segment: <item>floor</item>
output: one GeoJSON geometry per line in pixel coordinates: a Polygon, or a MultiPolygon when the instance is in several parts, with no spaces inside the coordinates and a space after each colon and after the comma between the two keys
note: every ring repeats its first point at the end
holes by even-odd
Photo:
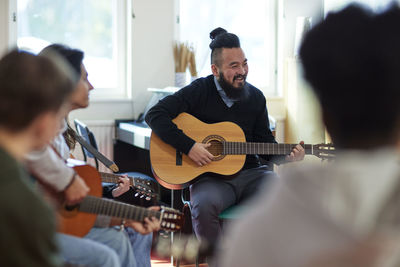
{"type": "Polygon", "coordinates": [[[172,266],[170,260],[166,260],[152,259],[151,262],[151,266],[154,267],[163,267],[172,266]]]}
{"type": "MultiPolygon", "coordinates": [[[[163,260],[153,259],[151,262],[151,266],[154,267],[168,267],[173,266],[170,261],[171,260],[163,260]]],[[[185,265],[181,265],[181,267],[195,267],[195,264],[187,264],[185,265]]],[[[208,267],[208,265],[204,263],[203,263],[198,266],[202,267],[208,267]]]]}
{"type": "MultiPolygon", "coordinates": [[[[171,242],[171,234],[160,230],[159,235],[154,237],[153,244],[151,259],[151,267],[167,267],[176,266],[176,260],[173,265],[171,262],[171,255],[173,252],[181,254],[181,257],[185,259],[185,262],[181,262],[180,267],[195,267],[195,257],[193,251],[196,255],[199,251],[199,243],[193,234],[188,234],[174,233],[174,242],[171,242]],[[194,252],[192,248],[196,248],[194,252]]],[[[201,262],[200,267],[209,267],[205,262],[205,258],[201,258],[200,261],[201,262]]],[[[185,225],[183,232],[187,232],[192,229],[191,223],[190,225],[185,225]]]]}
{"type": "MultiPolygon", "coordinates": [[[[176,266],[176,261],[174,265],[172,263],[171,265],[171,260],[170,258],[166,259],[162,259],[152,253],[153,254],[151,257],[151,266],[154,267],[167,267],[176,266]]],[[[181,263],[180,267],[195,267],[195,264],[183,263],[181,263]]],[[[198,266],[203,267],[207,267],[209,266],[205,263],[202,263],[198,266]]]]}

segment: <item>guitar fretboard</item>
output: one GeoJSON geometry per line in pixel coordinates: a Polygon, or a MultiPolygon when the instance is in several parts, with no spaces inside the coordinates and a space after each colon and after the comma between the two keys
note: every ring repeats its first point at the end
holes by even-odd
{"type": "MultiPolygon", "coordinates": [[[[236,155],[250,154],[271,155],[286,155],[290,153],[297,144],[285,144],[267,143],[245,142],[223,142],[223,154],[227,155],[231,154],[236,155]]],[[[303,146],[305,150],[305,154],[313,154],[313,145],[309,144],[304,144],[303,146]]]]}
{"type": "MultiPolygon", "coordinates": [[[[119,176],[121,175],[118,175],[110,173],[103,172],[99,172],[101,176],[103,182],[112,183],[116,183],[116,185],[119,181],[119,176]]],[[[135,183],[134,178],[130,177],[128,177],[131,186],[135,187],[135,183]]]]}
{"type": "Polygon", "coordinates": [[[83,212],[98,214],[127,219],[141,222],[144,221],[144,218],[151,217],[161,218],[161,212],[140,207],[138,207],[115,201],[107,199],[90,196],[86,196],[79,206],[79,210],[83,212]]]}

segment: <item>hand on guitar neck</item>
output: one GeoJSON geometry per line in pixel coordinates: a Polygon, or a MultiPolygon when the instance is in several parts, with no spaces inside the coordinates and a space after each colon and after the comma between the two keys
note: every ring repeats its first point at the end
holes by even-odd
{"type": "MultiPolygon", "coordinates": [[[[144,222],[140,222],[131,220],[121,220],[125,222],[122,224],[126,227],[128,227],[132,228],[139,233],[143,235],[149,234],[149,233],[160,230],[160,221],[154,217],[150,217],[152,218],[144,218],[144,222]]],[[[119,176],[119,182],[117,187],[113,189],[112,194],[114,198],[115,198],[125,193],[129,190],[130,186],[130,181],[127,174],[119,176]]],[[[154,207],[149,207],[150,210],[154,210],[159,211],[161,207],[157,206],[152,206],[154,207]]]]}
{"type": "MultiPolygon", "coordinates": [[[[143,235],[144,235],[148,234],[152,232],[159,231],[161,227],[160,221],[156,218],[154,217],[146,218],[145,217],[143,222],[141,222],[130,220],[126,220],[119,218],[113,217],[110,222],[110,226],[119,226],[123,225],[125,227],[129,227],[133,229],[137,232],[143,235]]],[[[157,206],[147,208],[150,210],[159,211],[161,207],[157,206]]]]}
{"type": "MultiPolygon", "coordinates": [[[[146,218],[145,217],[144,222],[139,222],[131,220],[127,220],[125,224],[126,227],[130,227],[132,228],[139,233],[143,235],[148,234],[155,231],[159,231],[161,227],[161,222],[157,219],[154,217],[150,217],[152,218],[146,218]]],[[[148,209],[159,211],[161,207],[157,206],[158,207],[154,206],[155,207],[149,207],[148,209]]]]}
{"type": "Polygon", "coordinates": [[[130,181],[127,175],[125,174],[126,175],[121,175],[119,178],[118,186],[112,190],[112,196],[115,198],[129,191],[130,185],[130,181]]]}
{"type": "MultiPolygon", "coordinates": [[[[196,142],[191,149],[188,154],[189,158],[199,166],[203,166],[208,164],[212,162],[214,156],[206,149],[212,145],[209,143],[206,144],[202,143],[198,143],[196,142]]],[[[290,162],[299,161],[303,160],[305,156],[304,143],[304,141],[301,141],[300,143],[296,145],[290,153],[290,154],[286,156],[286,161],[290,162]]]]}
{"type": "Polygon", "coordinates": [[[301,141],[300,143],[295,146],[290,154],[286,156],[286,161],[290,162],[299,161],[303,160],[305,156],[304,143],[304,141],[301,141]]]}

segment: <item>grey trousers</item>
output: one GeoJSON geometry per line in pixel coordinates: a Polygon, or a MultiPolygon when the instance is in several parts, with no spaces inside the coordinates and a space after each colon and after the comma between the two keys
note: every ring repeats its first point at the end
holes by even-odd
{"type": "Polygon", "coordinates": [[[244,202],[252,197],[264,183],[276,176],[274,172],[270,171],[267,166],[261,166],[257,168],[243,170],[236,175],[233,179],[227,180],[217,177],[206,176],[202,177],[196,182],[190,186],[190,194],[192,210],[192,222],[195,233],[198,238],[202,240],[206,240],[210,245],[215,245],[219,238],[221,233],[221,228],[218,216],[223,210],[233,205],[244,202]]]}

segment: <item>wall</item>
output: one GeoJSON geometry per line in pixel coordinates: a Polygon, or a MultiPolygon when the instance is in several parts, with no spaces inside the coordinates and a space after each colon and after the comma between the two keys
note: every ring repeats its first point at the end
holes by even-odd
{"type": "Polygon", "coordinates": [[[283,104],[286,108],[285,137],[285,142],[290,143],[295,143],[303,140],[307,143],[319,143],[325,141],[325,130],[320,118],[320,112],[318,104],[306,82],[303,79],[300,61],[294,57],[294,50],[296,30],[296,18],[301,16],[308,17],[312,17],[312,25],[315,25],[323,19],[323,0],[308,0],[307,2],[294,0],[282,0],[282,18],[280,22],[281,32],[282,36],[280,36],[282,50],[279,65],[282,72],[282,87],[284,98],[283,104]]]}
{"type": "Polygon", "coordinates": [[[287,57],[293,57],[296,24],[296,20],[298,16],[312,17],[312,24],[314,25],[323,19],[324,0],[309,0],[305,1],[293,0],[279,0],[282,1],[283,15],[282,13],[283,19],[279,22],[282,23],[281,39],[282,43],[278,45],[282,48],[282,66],[286,65],[284,64],[287,57]]]}
{"type": "Polygon", "coordinates": [[[7,52],[8,44],[8,1],[4,0],[1,0],[0,3],[0,56],[5,53],[6,50],[7,52]]]}
{"type": "Polygon", "coordinates": [[[302,72],[300,62],[296,59],[292,58],[288,58],[286,63],[287,69],[287,82],[286,87],[287,91],[286,103],[287,109],[285,142],[290,143],[296,143],[302,140],[306,143],[321,143],[325,142],[325,128],[322,122],[319,103],[307,84],[302,77],[302,72]]]}

